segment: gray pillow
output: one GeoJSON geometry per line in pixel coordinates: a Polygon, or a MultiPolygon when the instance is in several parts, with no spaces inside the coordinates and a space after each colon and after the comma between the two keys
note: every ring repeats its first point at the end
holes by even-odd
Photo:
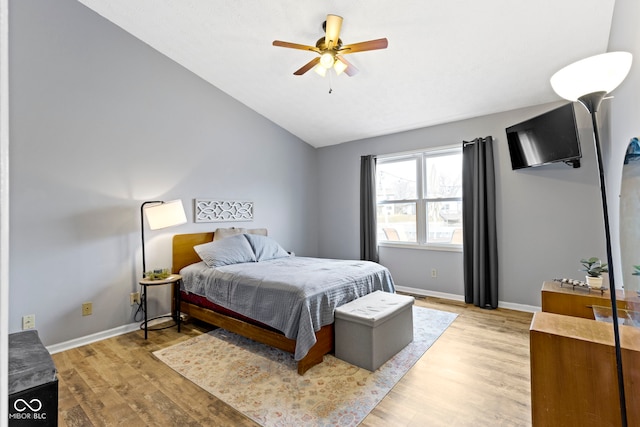
{"type": "Polygon", "coordinates": [[[226,265],[249,262],[256,262],[256,258],[253,249],[245,237],[245,235],[236,235],[208,243],[194,246],[194,249],[200,258],[210,267],[218,267],[226,265]]]}
{"type": "Polygon", "coordinates": [[[249,243],[254,252],[256,261],[261,261],[291,256],[274,240],[265,236],[254,234],[243,234],[249,243]]]}

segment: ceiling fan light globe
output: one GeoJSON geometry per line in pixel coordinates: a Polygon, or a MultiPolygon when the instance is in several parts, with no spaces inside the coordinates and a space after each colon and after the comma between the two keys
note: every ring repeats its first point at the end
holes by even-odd
{"type": "Polygon", "coordinates": [[[333,67],[337,75],[339,75],[343,72],[345,71],[348,66],[343,62],[338,59],[336,59],[334,64],[333,67]]]}
{"type": "Polygon", "coordinates": [[[550,79],[551,86],[558,95],[570,101],[575,101],[583,95],[599,92],[609,93],[622,83],[631,69],[632,55],[627,52],[610,52],[603,54],[592,56],[573,63],[556,72],[550,79]]]}
{"type": "Polygon", "coordinates": [[[329,53],[323,53],[321,56],[320,61],[320,65],[322,65],[325,69],[329,69],[334,65],[335,59],[333,55],[329,53]]]}
{"type": "Polygon", "coordinates": [[[323,77],[325,77],[326,76],[327,68],[321,65],[317,65],[314,69],[315,72],[319,75],[323,77]]]}

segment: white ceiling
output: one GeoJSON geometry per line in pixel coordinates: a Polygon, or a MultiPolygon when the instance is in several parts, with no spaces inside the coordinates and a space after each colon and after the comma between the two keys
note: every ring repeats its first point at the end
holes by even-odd
{"type": "Polygon", "coordinates": [[[269,1],[247,0],[78,0],[84,4],[247,106],[315,147],[331,145],[559,100],[549,85],[549,77],[561,67],[578,59],[606,51],[615,0],[411,0],[394,2],[375,0],[289,0],[269,1]],[[312,59],[316,53],[271,46],[274,39],[309,45],[324,35],[321,25],[329,13],[344,17],[340,38],[347,44],[385,37],[390,41],[388,49],[351,54],[347,58],[361,71],[356,76],[336,75],[323,78],[311,71],[302,76],[294,76],[293,72],[312,59]]]}

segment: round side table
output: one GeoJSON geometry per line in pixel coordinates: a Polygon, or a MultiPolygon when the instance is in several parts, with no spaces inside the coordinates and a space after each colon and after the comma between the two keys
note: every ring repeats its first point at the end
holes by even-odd
{"type": "Polygon", "coordinates": [[[157,280],[143,279],[138,282],[143,288],[143,293],[142,300],[144,315],[144,320],[139,327],[145,331],[145,339],[147,339],[148,331],[160,330],[169,328],[177,325],[178,331],[179,333],[181,320],[180,315],[180,289],[183,277],[177,274],[173,274],[166,278],[157,280]],[[173,285],[173,305],[171,315],[158,316],[150,319],[148,319],[147,302],[147,295],[148,287],[159,286],[162,285],[173,285]],[[149,329],[148,324],[149,322],[161,318],[172,318],[175,322],[174,324],[158,328],[149,329]]]}

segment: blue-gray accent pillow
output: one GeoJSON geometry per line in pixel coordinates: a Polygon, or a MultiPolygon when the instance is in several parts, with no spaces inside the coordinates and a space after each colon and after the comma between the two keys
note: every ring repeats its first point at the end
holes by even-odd
{"type": "Polygon", "coordinates": [[[245,237],[245,235],[236,235],[208,243],[194,246],[194,249],[200,258],[210,267],[218,267],[226,265],[249,262],[256,262],[256,258],[253,249],[245,237]]]}
{"type": "Polygon", "coordinates": [[[256,261],[262,261],[290,256],[276,241],[266,236],[251,234],[243,234],[249,243],[254,252],[256,261]]]}

